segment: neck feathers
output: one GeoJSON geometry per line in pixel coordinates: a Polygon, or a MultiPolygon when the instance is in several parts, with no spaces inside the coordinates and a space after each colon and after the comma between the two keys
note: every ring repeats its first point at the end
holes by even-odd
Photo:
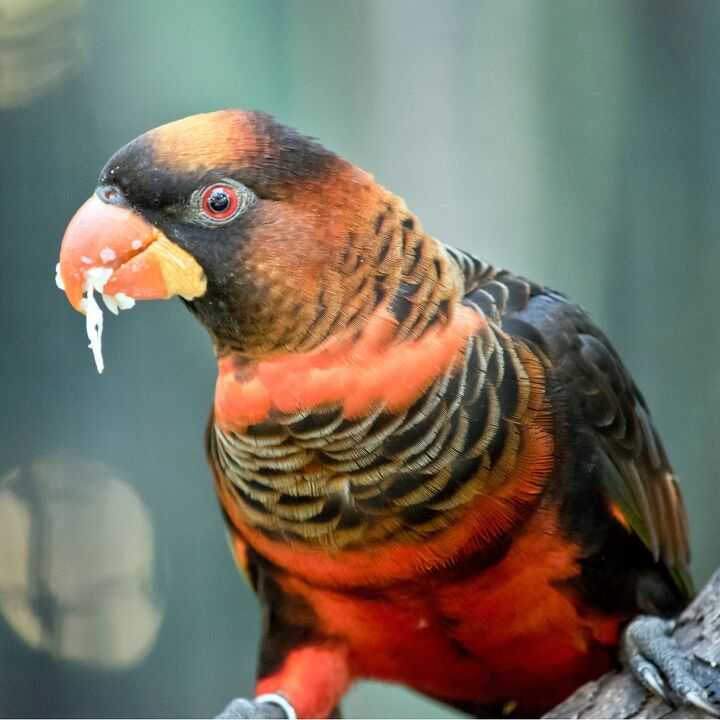
{"type": "Polygon", "coordinates": [[[215,350],[218,357],[232,354],[254,360],[311,352],[350,335],[361,336],[379,315],[388,315],[396,321],[393,342],[411,342],[421,338],[430,328],[450,325],[464,292],[464,276],[456,261],[438,240],[424,233],[419,222],[400,199],[374,184],[374,192],[363,215],[339,231],[340,221],[326,229],[334,238],[323,251],[323,260],[314,273],[284,276],[266,262],[248,265],[257,287],[248,302],[252,309],[252,323],[245,323],[243,337],[215,337],[215,350]]]}
{"type": "Polygon", "coordinates": [[[451,324],[458,303],[464,295],[463,276],[457,264],[450,258],[443,245],[435,238],[425,234],[418,220],[410,213],[402,200],[391,195],[384,207],[375,217],[370,242],[370,263],[364,263],[362,257],[357,255],[353,258],[357,272],[373,283],[374,295],[370,300],[371,310],[387,310],[398,322],[395,338],[399,341],[411,341],[421,337],[431,326],[451,324]]]}

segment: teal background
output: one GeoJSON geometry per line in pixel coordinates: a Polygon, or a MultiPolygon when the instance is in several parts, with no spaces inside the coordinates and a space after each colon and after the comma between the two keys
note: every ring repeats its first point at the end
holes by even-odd
{"type": "MultiPolygon", "coordinates": [[[[163,623],[148,652],[132,664],[112,668],[62,656],[57,644],[65,609],[44,573],[43,559],[59,552],[57,543],[30,554],[22,572],[34,582],[7,579],[14,559],[0,553],[0,715],[23,717],[203,717],[217,712],[232,696],[252,694],[259,615],[254,599],[233,565],[203,454],[202,433],[214,385],[215,366],[206,334],[178,302],[144,304],[118,318],[106,315],[105,373],[96,375],[82,322],[52,283],[59,244],[68,219],[94,188],[99,170],[113,150],[153,126],[190,114],[227,107],[265,110],[374,173],[379,182],[401,195],[436,237],[565,292],[590,311],[613,340],[645,395],[683,487],[691,528],[694,573],[700,584],[720,562],[718,478],[720,463],[720,326],[717,308],[720,261],[720,2],[487,0],[483,2],[262,0],[255,2],[0,0],[0,438],[0,504],[20,491],[6,479],[18,469],[23,487],[40,488],[27,502],[33,526],[52,521],[53,502],[34,478],[32,464],[42,457],[106,464],[138,495],[152,522],[155,595],[163,623]],[[42,618],[47,647],[33,647],[3,611],[14,602],[42,618]]],[[[343,704],[346,717],[453,717],[455,713],[396,688],[361,683],[343,704]]],[[[83,536],[88,510],[78,505],[77,523],[66,529],[68,567],[83,567],[96,539],[83,536]]],[[[122,527],[125,506],[103,510],[122,527]]],[[[18,541],[0,525],[0,545],[18,541]]]]}

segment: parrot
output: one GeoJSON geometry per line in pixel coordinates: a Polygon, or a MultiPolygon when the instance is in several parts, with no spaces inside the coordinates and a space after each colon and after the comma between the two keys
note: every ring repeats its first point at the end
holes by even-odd
{"type": "Polygon", "coordinates": [[[674,619],[692,598],[687,522],[679,487],[645,400],[609,340],[581,308],[556,291],[492,265],[425,232],[403,200],[355,165],[263,112],[228,109],[186,117],[147,131],[118,150],[102,169],[96,190],[70,220],[59,252],[58,281],[74,309],[87,314],[91,340],[99,351],[98,291],[114,312],[141,300],[179,298],[209,333],[219,370],[205,435],[207,457],[233,554],[263,610],[255,696],[233,699],[219,717],[302,718],[338,716],[341,698],[357,679],[398,683],[474,716],[539,716],[591,679],[623,663],[647,689],[676,705],[689,704],[717,716],[714,670],[680,649],[671,635],[674,619]]]}

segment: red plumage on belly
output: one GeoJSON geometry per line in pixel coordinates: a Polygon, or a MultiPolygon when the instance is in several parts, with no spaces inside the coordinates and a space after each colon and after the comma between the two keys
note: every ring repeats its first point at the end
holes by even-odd
{"type": "MultiPolygon", "coordinates": [[[[497,564],[473,574],[470,567],[450,567],[421,582],[399,584],[370,593],[316,587],[295,576],[287,576],[280,582],[285,593],[303,596],[316,612],[321,632],[334,640],[337,652],[346,656],[351,676],[375,678],[405,684],[446,702],[470,710],[516,699],[518,715],[530,715],[541,712],[559,701],[580,684],[612,667],[620,620],[585,611],[568,587],[578,573],[576,558],[579,548],[559,540],[553,511],[539,511],[497,564]]],[[[261,685],[278,687],[279,677],[270,675],[261,685]]],[[[302,705],[316,702],[295,698],[302,705]]]]}

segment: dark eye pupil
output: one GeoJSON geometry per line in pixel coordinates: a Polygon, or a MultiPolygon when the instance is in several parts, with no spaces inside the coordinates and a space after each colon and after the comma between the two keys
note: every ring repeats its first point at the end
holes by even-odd
{"type": "Polygon", "coordinates": [[[208,206],[215,212],[223,212],[230,206],[230,199],[228,194],[225,190],[217,189],[213,191],[208,199],[208,206]]]}

